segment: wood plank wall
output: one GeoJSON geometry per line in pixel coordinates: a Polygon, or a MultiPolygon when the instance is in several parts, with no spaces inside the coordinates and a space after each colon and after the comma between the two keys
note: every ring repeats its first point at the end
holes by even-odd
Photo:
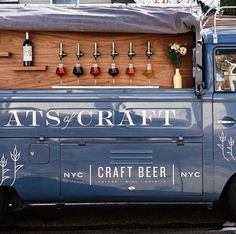
{"type": "Polygon", "coordinates": [[[167,55],[167,45],[172,42],[176,42],[181,44],[187,46],[188,52],[184,59],[180,70],[183,78],[183,88],[189,88],[193,86],[192,71],[192,33],[173,35],[139,34],[103,33],[82,33],[60,32],[30,32],[30,37],[34,47],[34,65],[42,66],[43,65],[48,66],[46,71],[14,71],[13,67],[22,66],[22,46],[25,36],[25,32],[5,31],[0,31],[0,52],[10,52],[12,56],[6,57],[0,57],[0,89],[12,89],[49,88],[60,84],[59,78],[55,73],[59,60],[59,43],[63,42],[64,47],[63,50],[68,54],[63,61],[67,69],[67,74],[63,79],[63,85],[68,86],[72,86],[76,85],[76,78],[72,73],[73,68],[77,60],[76,56],[77,44],[78,40],[81,45],[81,49],[85,54],[80,61],[86,73],[80,78],[80,86],[94,86],[94,79],[89,73],[91,65],[93,62],[93,55],[94,41],[98,42],[98,50],[102,54],[97,60],[103,73],[97,79],[97,86],[112,86],[112,79],[107,73],[112,60],[110,53],[112,40],[116,42],[116,49],[119,53],[115,60],[119,69],[120,73],[116,78],[116,86],[129,86],[129,79],[125,72],[129,59],[127,55],[129,43],[129,41],[133,41],[133,48],[136,54],[133,60],[137,70],[136,74],[133,78],[133,86],[144,86],[148,85],[148,79],[143,75],[146,65],[147,60],[145,55],[147,40],[152,41],[152,49],[154,53],[152,60],[153,67],[155,71],[155,75],[151,80],[151,85],[157,85],[161,88],[173,88],[172,79],[176,68],[170,64],[167,55]]]}

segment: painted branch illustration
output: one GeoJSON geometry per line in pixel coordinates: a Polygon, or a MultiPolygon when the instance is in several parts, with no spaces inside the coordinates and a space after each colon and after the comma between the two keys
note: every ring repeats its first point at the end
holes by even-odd
{"type": "Polygon", "coordinates": [[[234,159],[232,160],[236,160],[235,156],[234,158],[233,147],[235,143],[235,141],[231,136],[229,140],[228,141],[228,145],[230,145],[226,148],[230,151],[227,151],[227,155],[228,154],[234,159]]]}
{"type": "Polygon", "coordinates": [[[15,182],[17,174],[17,172],[24,166],[22,165],[17,165],[17,161],[19,160],[21,155],[21,151],[18,152],[16,146],[16,144],[14,148],[12,153],[10,150],[10,154],[12,161],[13,159],[14,165],[14,177],[12,182],[10,186],[12,186],[15,182]]]}
{"type": "Polygon", "coordinates": [[[6,179],[10,178],[11,177],[4,175],[9,171],[11,170],[4,167],[8,166],[7,165],[7,158],[6,160],[4,155],[5,154],[3,154],[0,161],[0,165],[2,169],[1,179],[0,186],[1,186],[6,179]]]}
{"type": "Polygon", "coordinates": [[[222,153],[222,157],[223,156],[225,160],[229,161],[229,160],[225,155],[225,143],[227,136],[225,136],[223,130],[220,136],[219,134],[219,137],[221,144],[217,144],[217,146],[221,149],[222,153]]]}

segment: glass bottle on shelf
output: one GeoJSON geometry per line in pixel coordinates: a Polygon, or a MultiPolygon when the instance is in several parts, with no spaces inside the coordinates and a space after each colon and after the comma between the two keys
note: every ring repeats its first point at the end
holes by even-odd
{"type": "Polygon", "coordinates": [[[94,76],[94,82],[95,86],[97,85],[97,81],[96,78],[101,74],[101,70],[98,64],[97,63],[97,59],[101,54],[102,53],[98,52],[97,47],[97,42],[94,42],[94,53],[93,51],[94,63],[93,62],[92,66],[90,70],[90,74],[94,76]]]}
{"type": "Polygon", "coordinates": [[[31,40],[29,38],[29,32],[26,32],[26,37],[24,42],[23,43],[23,65],[26,66],[33,66],[33,48],[31,40]]]}
{"type": "Polygon", "coordinates": [[[128,66],[126,70],[126,73],[129,77],[129,85],[132,85],[132,78],[135,74],[136,73],[136,69],[133,63],[133,57],[135,56],[135,52],[133,50],[133,43],[131,42],[129,42],[129,50],[128,52],[129,62],[128,66]]]}
{"type": "Polygon", "coordinates": [[[118,53],[115,49],[115,43],[113,40],[112,44],[112,48],[111,53],[112,61],[111,66],[108,71],[108,74],[112,76],[112,82],[114,86],[115,84],[115,77],[119,74],[119,70],[116,65],[115,61],[115,57],[119,54],[118,53]]]}
{"type": "Polygon", "coordinates": [[[151,85],[151,77],[152,79],[155,74],[153,68],[152,69],[151,57],[153,54],[152,50],[151,49],[151,43],[149,40],[147,43],[147,49],[146,53],[147,59],[146,69],[143,74],[145,76],[148,78],[148,84],[151,85]]]}
{"type": "Polygon", "coordinates": [[[62,77],[66,75],[67,71],[66,70],[65,64],[64,66],[62,59],[63,61],[63,59],[66,55],[66,54],[63,50],[63,45],[64,44],[60,43],[59,54],[60,61],[56,69],[56,73],[60,78],[60,84],[61,86],[63,82],[62,81],[62,77]]]}
{"type": "Polygon", "coordinates": [[[76,55],[78,60],[73,69],[73,73],[77,78],[77,85],[80,85],[80,82],[79,77],[83,75],[84,74],[84,70],[80,63],[80,58],[84,55],[82,51],[80,51],[80,43],[78,43],[77,46],[77,51],[76,55]]]}

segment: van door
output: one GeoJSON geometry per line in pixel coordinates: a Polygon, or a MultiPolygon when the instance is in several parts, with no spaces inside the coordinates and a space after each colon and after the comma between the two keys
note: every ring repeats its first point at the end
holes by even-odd
{"type": "Polygon", "coordinates": [[[219,181],[214,185],[215,192],[221,192],[223,187],[228,179],[235,171],[235,164],[231,162],[236,161],[236,94],[235,90],[236,80],[236,47],[229,47],[227,48],[219,48],[215,50],[215,89],[213,101],[214,130],[214,173],[215,181],[219,181]]]}
{"type": "Polygon", "coordinates": [[[85,101],[81,104],[77,103],[73,109],[53,110],[59,114],[66,113],[77,117],[75,122],[70,125],[71,133],[73,126],[77,129],[77,133],[80,137],[73,139],[65,137],[61,139],[61,190],[62,198],[74,201],[145,201],[149,200],[158,201],[167,201],[175,196],[175,200],[182,200],[189,196],[201,197],[202,193],[202,183],[203,179],[202,168],[202,102],[189,90],[168,92],[163,90],[142,92],[138,90],[123,94],[119,93],[118,97],[110,97],[111,102],[102,101],[102,95],[99,102],[85,101]]]}

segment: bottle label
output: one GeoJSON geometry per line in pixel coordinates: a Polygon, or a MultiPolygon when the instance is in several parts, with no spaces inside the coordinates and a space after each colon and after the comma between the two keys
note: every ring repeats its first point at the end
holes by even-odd
{"type": "Polygon", "coordinates": [[[26,61],[32,61],[32,46],[23,46],[23,60],[26,61]]]}

